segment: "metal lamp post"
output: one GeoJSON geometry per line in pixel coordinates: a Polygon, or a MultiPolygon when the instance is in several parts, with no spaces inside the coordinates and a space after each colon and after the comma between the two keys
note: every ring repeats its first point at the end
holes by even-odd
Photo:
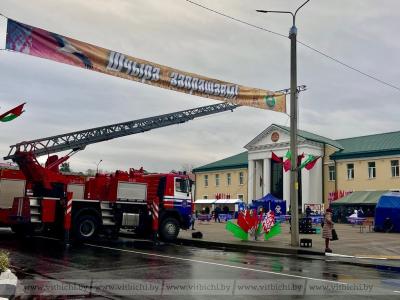
{"type": "Polygon", "coordinates": [[[101,158],[97,164],[96,173],[97,174],[99,169],[99,165],[102,161],[102,160],[101,158]]]}
{"type": "Polygon", "coordinates": [[[291,42],[291,68],[291,81],[290,88],[291,86],[290,107],[290,146],[291,158],[290,181],[290,196],[291,218],[291,245],[297,247],[299,246],[299,228],[298,224],[299,220],[298,203],[298,172],[297,159],[298,155],[297,142],[298,113],[297,94],[298,94],[297,87],[297,30],[295,23],[297,12],[311,0],[306,0],[295,12],[287,11],[261,10],[257,10],[257,12],[266,13],[283,13],[292,15],[293,21],[292,27],[290,28],[289,35],[291,42]]]}

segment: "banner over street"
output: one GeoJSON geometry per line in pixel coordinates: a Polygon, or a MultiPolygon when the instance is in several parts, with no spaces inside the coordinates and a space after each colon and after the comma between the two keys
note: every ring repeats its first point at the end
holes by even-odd
{"type": "Polygon", "coordinates": [[[127,79],[163,88],[212,99],[253,107],[286,113],[286,98],[284,94],[271,91],[247,87],[182,71],[130,56],[90,44],[15,21],[8,18],[7,27],[6,49],[15,51],[68,64],[127,79]]]}

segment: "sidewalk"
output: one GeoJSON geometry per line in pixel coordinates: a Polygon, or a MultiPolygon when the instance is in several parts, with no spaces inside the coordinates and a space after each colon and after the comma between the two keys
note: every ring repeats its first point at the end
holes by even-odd
{"type": "MultiPolygon", "coordinates": [[[[330,247],[334,253],[326,256],[326,259],[331,259],[360,264],[369,264],[383,266],[389,266],[400,268],[400,234],[393,233],[389,234],[383,233],[369,232],[368,228],[360,232],[360,226],[347,224],[334,224],[340,240],[331,242],[330,247]]],[[[241,241],[233,237],[225,228],[226,223],[204,222],[200,222],[196,221],[195,228],[203,233],[203,239],[192,239],[192,230],[182,231],[179,236],[180,242],[186,244],[190,244],[203,247],[222,247],[240,250],[244,251],[249,250],[282,253],[298,255],[313,255],[325,258],[324,254],[325,244],[321,234],[301,234],[299,238],[308,238],[312,239],[313,244],[312,248],[290,247],[290,233],[288,224],[282,224],[282,233],[278,236],[274,237],[267,241],[241,241]]]]}

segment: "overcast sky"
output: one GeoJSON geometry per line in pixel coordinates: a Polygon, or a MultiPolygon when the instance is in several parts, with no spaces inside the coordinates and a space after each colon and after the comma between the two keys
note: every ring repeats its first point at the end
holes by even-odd
{"type": "MultiPolygon", "coordinates": [[[[136,57],[205,76],[248,86],[272,90],[290,87],[289,40],[227,19],[182,0],[1,0],[0,13],[15,20],[136,57]]],[[[7,51],[0,51],[0,112],[27,101],[25,114],[13,121],[1,124],[0,153],[3,158],[8,152],[9,146],[18,142],[181,110],[216,103],[216,101],[166,90],[51,61],[7,51]]],[[[69,160],[74,171],[94,170],[98,161],[103,159],[100,168],[104,170],[126,169],[140,166],[153,171],[167,171],[180,168],[187,164],[198,166],[244,151],[243,146],[272,123],[289,125],[289,118],[285,114],[243,107],[236,110],[207,117],[182,124],[92,145],[69,160]]],[[[400,92],[345,68],[300,45],[298,49],[298,83],[307,85],[308,90],[299,95],[299,127],[330,138],[341,138],[400,130],[399,120],[400,92]]],[[[297,16],[298,39],[350,65],[395,85],[400,86],[400,41],[397,37],[400,26],[400,0],[311,0],[297,16]]],[[[255,9],[293,10],[304,1],[294,0],[195,0],[199,3],[232,16],[286,35],[291,25],[290,16],[257,13],[255,9]]]]}

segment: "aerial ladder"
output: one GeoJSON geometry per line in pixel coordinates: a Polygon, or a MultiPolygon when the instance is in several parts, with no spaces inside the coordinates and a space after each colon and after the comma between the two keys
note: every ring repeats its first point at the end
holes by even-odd
{"type": "Polygon", "coordinates": [[[6,160],[12,159],[18,165],[28,181],[33,182],[33,195],[60,197],[64,192],[63,186],[66,184],[66,177],[59,173],[58,168],[62,163],[68,160],[71,156],[84,149],[88,145],[126,136],[144,132],[155,129],[182,123],[201,117],[227,111],[232,111],[238,107],[238,105],[223,102],[217,104],[194,108],[167,114],[99,127],[28,141],[24,141],[10,146],[9,154],[3,158],[6,160]],[[44,167],[36,159],[44,154],[49,156],[44,167]],[[56,155],[49,154],[70,150],[68,154],[60,158],[56,155]]]}

